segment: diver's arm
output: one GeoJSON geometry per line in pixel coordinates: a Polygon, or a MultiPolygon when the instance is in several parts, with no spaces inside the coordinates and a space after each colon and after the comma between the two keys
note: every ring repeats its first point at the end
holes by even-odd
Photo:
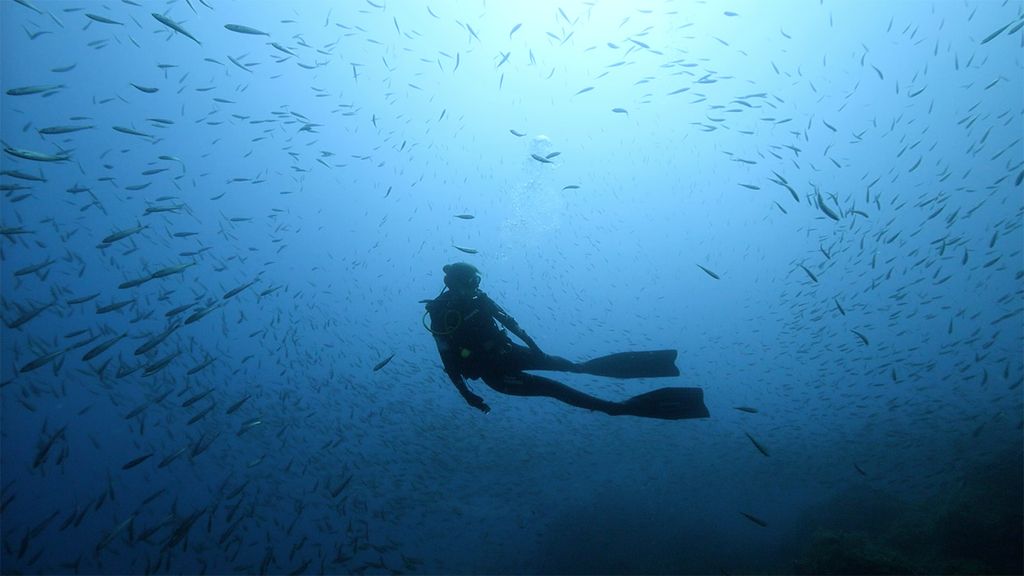
{"type": "Polygon", "coordinates": [[[511,332],[524,342],[528,347],[537,352],[542,352],[536,343],[517,322],[517,321],[506,312],[492,300],[490,300],[493,310],[494,319],[496,319],[511,332]]]}
{"type": "Polygon", "coordinates": [[[450,379],[466,402],[471,406],[480,410],[485,413],[490,412],[490,407],[484,402],[482,398],[471,391],[468,387],[462,375],[457,372],[451,371],[447,373],[450,379]]]}
{"type": "Polygon", "coordinates": [[[451,349],[449,344],[440,338],[435,337],[441,359],[446,373],[453,384],[460,394],[469,405],[486,413],[490,411],[490,407],[485,403],[482,398],[471,391],[468,387],[461,373],[458,369],[455,354],[451,349]]]}
{"type": "Polygon", "coordinates": [[[522,328],[515,324],[515,329],[511,326],[508,327],[510,331],[514,333],[518,337],[531,349],[537,352],[542,352],[538,345],[536,343],[522,328]]]}

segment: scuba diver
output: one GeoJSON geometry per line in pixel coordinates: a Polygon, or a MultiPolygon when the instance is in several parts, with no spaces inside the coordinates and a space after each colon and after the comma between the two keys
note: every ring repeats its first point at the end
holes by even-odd
{"type": "Polygon", "coordinates": [[[547,396],[577,407],[600,411],[610,415],[626,415],[664,419],[704,418],[709,416],[700,388],[662,388],[618,402],[604,400],[581,392],[554,380],[523,372],[527,369],[581,373],[619,378],[671,377],[680,375],[675,363],[677,350],[665,350],[618,353],[579,363],[545,353],[511,316],[479,289],[480,274],[476,267],[463,262],[443,266],[445,287],[436,299],[420,301],[426,305],[423,324],[434,336],[445,371],[453,384],[469,405],[488,414],[490,407],[468,387],[465,379],[482,379],[487,386],[500,393],[519,396],[547,396]],[[517,345],[497,323],[519,338],[526,346],[517,345]]]}

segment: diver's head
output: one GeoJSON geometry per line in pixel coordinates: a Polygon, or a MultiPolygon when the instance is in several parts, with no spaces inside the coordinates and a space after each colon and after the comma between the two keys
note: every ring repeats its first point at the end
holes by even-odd
{"type": "Polygon", "coordinates": [[[445,273],[444,282],[448,289],[459,294],[470,295],[476,292],[481,280],[479,270],[470,264],[463,262],[458,262],[443,266],[443,272],[445,273]]]}

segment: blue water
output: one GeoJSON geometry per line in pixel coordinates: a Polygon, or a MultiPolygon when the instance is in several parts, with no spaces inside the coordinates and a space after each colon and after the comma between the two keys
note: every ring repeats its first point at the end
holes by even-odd
{"type": "Polygon", "coordinates": [[[1003,2],[484,2],[30,1],[1,1],[2,23],[2,410],[2,573],[1017,573],[1021,571],[1022,382],[1024,378],[1024,142],[1024,3],[1003,2]],[[603,415],[542,398],[507,397],[471,380],[493,410],[486,415],[466,405],[444,374],[420,304],[442,290],[442,266],[458,260],[480,267],[484,288],[548,352],[579,360],[620,351],[677,348],[682,376],[669,380],[617,380],[577,374],[547,374],[596,396],[617,401],[663,385],[703,387],[710,419],[671,421],[603,415]]]}

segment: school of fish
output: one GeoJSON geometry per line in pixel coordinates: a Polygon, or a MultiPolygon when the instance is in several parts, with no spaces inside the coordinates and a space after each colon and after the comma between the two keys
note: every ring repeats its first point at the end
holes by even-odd
{"type": "MultiPolygon", "coordinates": [[[[754,17],[738,7],[701,7],[711,15],[694,24],[683,1],[628,6],[620,19],[596,32],[603,2],[543,5],[545,27],[488,13],[480,2],[427,4],[371,1],[267,4],[255,17],[242,4],[211,0],[68,2],[14,0],[1,5],[6,56],[2,85],[2,367],[3,441],[0,504],[3,573],[441,573],[451,570],[434,540],[412,536],[421,528],[487,526],[470,504],[447,502],[471,439],[487,425],[454,402],[414,306],[400,324],[383,311],[404,309],[374,278],[390,274],[408,303],[422,290],[436,291],[441,260],[489,258],[503,249],[487,232],[492,192],[468,191],[458,202],[430,199],[430,189],[465,185],[465,170],[448,168],[450,154],[489,174],[509,162],[550,178],[550,191],[572,203],[606,191],[604,166],[586,156],[596,136],[561,135],[558,152],[530,152],[527,137],[547,129],[513,109],[476,112],[450,84],[457,81],[484,93],[471,106],[489,107],[489,98],[536,99],[563,115],[587,109],[607,139],[634,129],[613,149],[628,173],[671,171],[676,184],[687,178],[682,150],[701,146],[719,158],[714,195],[727,195],[788,239],[785,269],[773,270],[707,242],[696,253],[673,249],[668,269],[687,290],[779,291],[770,310],[732,303],[752,324],[732,324],[739,365],[750,348],[804,369],[765,397],[708,390],[726,408],[711,444],[757,471],[787,466],[777,477],[803,475],[794,434],[831,425],[833,410],[858,414],[862,446],[817,446],[811,433],[802,449],[836,460],[827,474],[872,480],[897,470],[897,462],[871,458],[865,444],[917,445],[917,433],[887,427],[908,413],[945,421],[948,407],[931,396],[951,390],[974,406],[952,419],[978,439],[1002,427],[1020,433],[1024,311],[1022,85],[1023,10],[1014,2],[956,6],[926,26],[900,15],[873,24],[874,42],[808,49],[792,26],[774,19],[762,52],[746,50],[737,25],[754,17]],[[785,430],[783,415],[758,404],[769,395],[829,408],[785,430]],[[891,151],[884,166],[857,160],[871,149],[891,151]],[[419,222],[425,239],[403,237],[404,220],[419,222]],[[885,54],[896,49],[920,58],[899,65],[885,54]],[[678,148],[675,167],[649,161],[678,148]],[[729,70],[741,61],[757,71],[750,79],[729,70]],[[955,45],[945,36],[951,29],[972,41],[955,45]],[[493,144],[459,139],[479,132],[493,144]],[[950,292],[948,282],[970,287],[971,293],[950,292]]],[[[729,518],[757,530],[773,530],[772,507],[741,504],[729,518]]],[[[758,375],[763,364],[730,368],[723,362],[691,371],[714,379],[758,375]]],[[[804,4],[822,30],[843,27],[824,1],[804,4]]],[[[531,496],[513,477],[491,481],[503,498],[531,496]]],[[[596,432],[551,416],[546,425],[586,439],[596,432]]],[[[695,357],[727,342],[718,334],[681,355],[695,357]]],[[[634,192],[615,192],[622,214],[632,210],[634,192]]],[[[537,506],[502,516],[528,525],[537,506]]],[[[535,435],[512,422],[499,429],[514,437],[535,435]]],[[[602,249],[595,249],[582,268],[602,267],[602,249]]],[[[569,312],[548,312],[579,331],[569,312]]],[[[708,214],[709,229],[730,216],[708,214]]],[[[581,214],[586,221],[620,214],[581,214]]]]}

